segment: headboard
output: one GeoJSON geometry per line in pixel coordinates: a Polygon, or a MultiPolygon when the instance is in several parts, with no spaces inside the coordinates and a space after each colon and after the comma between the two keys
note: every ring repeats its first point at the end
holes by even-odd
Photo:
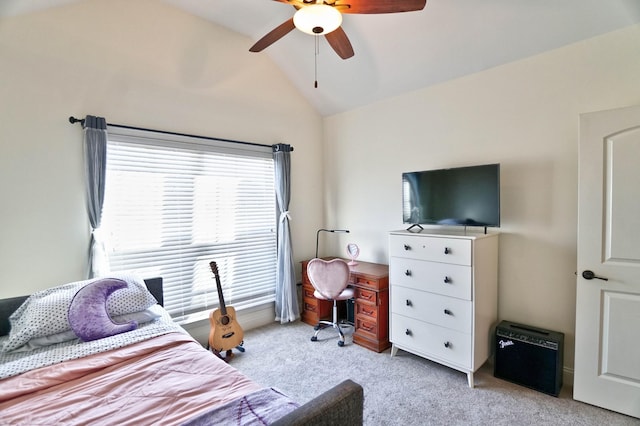
{"type": "MultiPolygon", "coordinates": [[[[29,296],[20,296],[6,299],[0,299],[0,337],[9,334],[10,328],[9,317],[29,296]]],[[[156,278],[144,279],[145,283],[149,291],[155,298],[162,307],[164,302],[163,293],[163,281],[162,277],[154,277],[156,278]]]]}

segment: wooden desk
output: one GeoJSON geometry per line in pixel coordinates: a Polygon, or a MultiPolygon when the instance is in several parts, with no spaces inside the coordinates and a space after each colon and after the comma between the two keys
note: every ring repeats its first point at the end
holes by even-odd
{"type": "MultiPolygon", "coordinates": [[[[357,265],[351,266],[350,284],[355,290],[354,303],[354,327],[353,342],[376,352],[380,352],[390,347],[388,330],[389,316],[389,292],[388,265],[364,262],[359,261],[357,265]]],[[[302,261],[302,296],[303,300],[301,317],[303,322],[315,326],[321,318],[331,320],[332,312],[332,302],[318,299],[313,296],[314,289],[307,275],[307,261],[302,261]]]]}

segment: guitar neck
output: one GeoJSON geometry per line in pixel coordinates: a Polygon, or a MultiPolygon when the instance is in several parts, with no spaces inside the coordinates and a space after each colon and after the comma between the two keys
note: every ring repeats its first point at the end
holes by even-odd
{"type": "Polygon", "coordinates": [[[215,278],[216,282],[218,295],[220,306],[220,310],[222,314],[226,316],[227,312],[223,294],[221,282],[220,280],[216,262],[210,262],[210,266],[215,278]]]}
{"type": "Polygon", "coordinates": [[[220,306],[220,310],[222,314],[223,315],[227,315],[227,312],[225,303],[222,290],[221,284],[219,279],[216,274],[216,281],[219,300],[220,306]]]}

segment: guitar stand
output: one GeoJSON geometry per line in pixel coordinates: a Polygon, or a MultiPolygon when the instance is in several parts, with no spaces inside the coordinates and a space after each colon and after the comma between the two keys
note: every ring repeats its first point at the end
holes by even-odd
{"type": "MultiPolygon", "coordinates": [[[[229,349],[225,351],[218,351],[218,350],[211,348],[210,347],[209,342],[207,345],[207,349],[212,351],[217,357],[228,363],[235,356],[232,349],[229,349]],[[222,353],[224,352],[225,354],[223,357],[222,353]]],[[[243,346],[244,342],[243,341],[235,348],[241,352],[245,352],[246,349],[243,346]]]]}

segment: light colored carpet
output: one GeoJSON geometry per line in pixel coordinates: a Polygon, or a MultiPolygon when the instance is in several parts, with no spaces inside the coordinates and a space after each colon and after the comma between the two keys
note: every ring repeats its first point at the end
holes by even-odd
{"type": "Polygon", "coordinates": [[[301,322],[282,325],[276,323],[245,332],[245,353],[236,353],[230,364],[260,384],[277,388],[300,403],[304,403],[348,377],[363,386],[365,398],[364,411],[364,424],[369,426],[386,425],[628,425],[640,426],[640,420],[575,401],[571,397],[571,389],[565,386],[558,398],[551,396],[493,377],[491,365],[485,364],[475,375],[475,389],[468,388],[466,374],[402,351],[395,357],[390,357],[390,349],[379,354],[352,343],[349,337],[344,347],[338,347],[336,333],[326,329],[320,333],[318,342],[310,342],[313,327],[301,322]]]}

